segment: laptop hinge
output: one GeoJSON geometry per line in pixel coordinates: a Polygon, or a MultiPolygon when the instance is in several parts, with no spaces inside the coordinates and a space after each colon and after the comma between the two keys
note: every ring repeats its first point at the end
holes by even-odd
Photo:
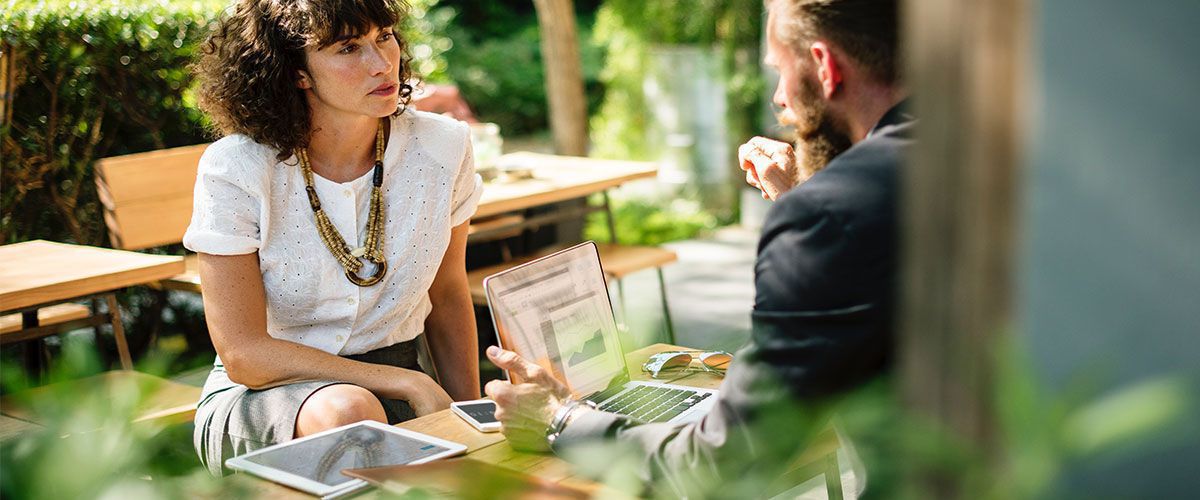
{"type": "Polygon", "coordinates": [[[616,393],[623,389],[625,384],[626,384],[631,380],[627,373],[613,377],[610,381],[606,388],[589,394],[582,399],[594,402],[599,402],[616,393]]]}

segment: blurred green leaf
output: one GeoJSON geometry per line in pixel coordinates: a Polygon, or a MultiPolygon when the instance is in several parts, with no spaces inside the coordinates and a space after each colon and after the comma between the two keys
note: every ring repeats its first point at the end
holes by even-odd
{"type": "Polygon", "coordinates": [[[1063,428],[1063,440],[1072,452],[1082,455],[1094,454],[1139,442],[1163,432],[1184,417],[1188,408],[1194,404],[1192,391],[1181,379],[1167,377],[1149,380],[1116,390],[1070,413],[1065,420],[1063,428]]]}

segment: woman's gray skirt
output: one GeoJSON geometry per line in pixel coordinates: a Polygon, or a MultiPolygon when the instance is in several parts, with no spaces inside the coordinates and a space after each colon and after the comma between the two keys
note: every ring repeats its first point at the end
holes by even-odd
{"type": "MultiPolygon", "coordinates": [[[[194,445],[201,461],[213,475],[220,476],[230,472],[222,466],[226,459],[289,440],[294,437],[296,418],[303,403],[316,391],[328,386],[346,382],[335,380],[306,381],[260,390],[253,390],[230,380],[222,364],[215,364],[205,384],[195,417],[194,445]]],[[[343,356],[349,359],[370,363],[394,366],[421,371],[418,361],[418,338],[358,355],[343,356]]],[[[390,425],[414,418],[416,414],[406,401],[381,399],[390,425]]]]}

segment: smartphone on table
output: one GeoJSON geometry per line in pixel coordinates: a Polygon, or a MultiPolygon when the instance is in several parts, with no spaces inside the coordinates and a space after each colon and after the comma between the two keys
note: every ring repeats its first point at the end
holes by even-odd
{"type": "Polygon", "coordinates": [[[478,430],[482,432],[496,432],[501,430],[501,424],[495,417],[496,404],[491,400],[487,399],[479,399],[470,401],[454,402],[451,405],[451,410],[478,430]]]}

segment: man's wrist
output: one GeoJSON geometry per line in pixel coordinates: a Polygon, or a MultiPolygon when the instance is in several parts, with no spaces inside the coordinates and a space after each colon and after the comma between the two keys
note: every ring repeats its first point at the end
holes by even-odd
{"type": "Polygon", "coordinates": [[[590,401],[582,400],[577,400],[572,398],[563,403],[555,412],[553,417],[547,430],[547,442],[552,448],[555,441],[572,419],[579,409],[584,407],[594,409],[596,408],[596,404],[590,401]]]}

